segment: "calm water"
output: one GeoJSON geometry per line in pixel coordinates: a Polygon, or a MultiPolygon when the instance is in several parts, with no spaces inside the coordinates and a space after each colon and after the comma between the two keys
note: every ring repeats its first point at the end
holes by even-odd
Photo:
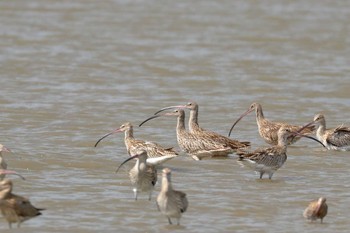
{"type": "MultiPolygon", "coordinates": [[[[44,215],[23,224],[19,232],[219,232],[348,232],[350,225],[348,218],[350,153],[325,151],[312,141],[304,140],[289,148],[286,165],[275,173],[272,181],[260,181],[255,173],[239,166],[234,159],[194,161],[184,154],[165,165],[173,169],[174,187],[187,193],[190,205],[181,222],[182,226],[168,226],[166,218],[157,211],[154,200],[159,190],[159,183],[150,203],[144,194],[135,203],[127,174],[127,167],[118,174],[113,171],[127,157],[122,134],[105,139],[97,148],[92,147],[98,138],[126,121],[130,121],[136,125],[162,107],[194,100],[200,104],[200,123],[203,127],[226,135],[232,123],[254,101],[261,102],[267,118],[301,125],[311,120],[316,112],[325,113],[329,128],[342,123],[350,124],[349,119],[350,9],[349,1],[281,1],[277,0],[201,1],[82,1],[14,0],[0,2],[0,67],[1,142],[15,153],[4,155],[10,167],[26,177],[28,181],[22,181],[14,177],[16,193],[29,197],[36,206],[47,208],[44,215]],[[309,224],[301,215],[308,202],[321,196],[326,196],[330,211],[323,224],[309,224]]],[[[164,118],[152,121],[141,128],[135,127],[135,137],[155,141],[165,146],[176,146],[175,119],[164,118]]],[[[254,116],[250,115],[238,124],[232,137],[251,141],[254,147],[266,146],[258,134],[254,116]]],[[[0,219],[0,232],[10,232],[4,219],[0,219]]]]}

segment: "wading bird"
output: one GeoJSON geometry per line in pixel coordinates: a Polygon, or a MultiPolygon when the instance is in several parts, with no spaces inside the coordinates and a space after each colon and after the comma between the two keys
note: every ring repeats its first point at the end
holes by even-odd
{"type": "Polygon", "coordinates": [[[138,193],[143,192],[149,192],[149,200],[151,200],[152,192],[157,181],[157,171],[155,167],[156,166],[148,165],[146,164],[147,154],[148,153],[144,150],[138,150],[135,155],[127,159],[123,162],[121,164],[116,171],[116,173],[118,172],[122,165],[135,158],[136,158],[136,162],[134,166],[129,172],[129,177],[131,182],[134,187],[133,189],[135,201],[138,197],[138,193]]]}
{"type": "Polygon", "coordinates": [[[172,148],[164,148],[160,145],[156,143],[147,141],[139,140],[135,139],[133,135],[133,127],[131,123],[127,122],[115,130],[105,135],[96,142],[95,147],[97,146],[99,142],[110,135],[120,132],[125,132],[124,142],[127,149],[128,154],[131,156],[135,155],[138,150],[145,150],[148,156],[147,160],[147,164],[152,165],[158,165],[178,156],[178,153],[172,148]]]}
{"type": "Polygon", "coordinates": [[[278,134],[278,143],[276,146],[272,146],[267,148],[258,149],[252,152],[242,151],[237,151],[239,158],[238,162],[242,165],[248,166],[249,167],[260,174],[260,180],[266,172],[271,180],[274,172],[281,168],[287,159],[287,147],[289,139],[287,138],[297,135],[302,137],[306,137],[316,141],[322,144],[321,142],[316,139],[309,136],[304,135],[293,132],[290,129],[283,126],[279,129],[278,134]]]}
{"type": "Polygon", "coordinates": [[[188,201],[185,193],[180,191],[174,190],[172,186],[171,179],[171,170],[168,168],[164,168],[162,171],[162,179],[161,190],[157,198],[157,206],[159,211],[165,215],[168,219],[169,224],[172,224],[171,218],[177,218],[177,225],[179,225],[181,216],[188,208],[188,201]]]}
{"type": "Polygon", "coordinates": [[[17,195],[12,193],[13,185],[12,181],[8,179],[4,179],[3,181],[0,181],[0,209],[2,214],[9,224],[9,228],[11,228],[13,223],[17,223],[17,226],[20,227],[21,223],[34,217],[41,215],[41,211],[45,209],[40,209],[33,206],[27,198],[17,195]]]}
{"type": "MultiPolygon", "coordinates": [[[[292,131],[297,131],[301,129],[303,127],[287,124],[288,123],[274,122],[270,121],[265,118],[263,113],[262,106],[258,103],[252,103],[247,111],[240,116],[236,121],[231,128],[229,132],[229,137],[234,127],[242,118],[255,110],[256,114],[256,121],[258,126],[258,130],[261,137],[269,144],[273,145],[277,145],[278,143],[278,130],[283,126],[291,130],[292,131]]],[[[300,133],[305,134],[310,134],[314,131],[314,127],[312,126],[308,126],[303,129],[300,133]]],[[[291,137],[288,143],[291,144],[295,142],[301,138],[297,136],[295,137],[291,137]]]]}
{"type": "Polygon", "coordinates": [[[232,139],[211,131],[206,130],[200,127],[198,123],[198,115],[199,107],[197,103],[195,102],[190,102],[185,105],[170,106],[168,107],[163,108],[155,113],[156,115],[160,112],[170,109],[175,109],[173,108],[182,109],[189,109],[190,111],[189,124],[189,131],[194,134],[201,138],[219,143],[220,143],[227,146],[228,147],[232,148],[233,151],[250,146],[250,142],[241,142],[237,140],[232,139]]]}
{"type": "Polygon", "coordinates": [[[350,149],[350,127],[348,127],[341,125],[335,128],[331,129],[326,129],[326,123],[324,115],[320,114],[315,115],[315,116],[313,121],[303,127],[308,127],[312,125],[315,125],[317,130],[316,131],[316,137],[325,145],[328,150],[332,150],[349,151],[350,149]]]}
{"type": "Polygon", "coordinates": [[[224,157],[229,154],[235,152],[231,148],[221,143],[212,140],[208,140],[208,138],[203,138],[198,135],[194,133],[187,132],[185,126],[185,113],[183,109],[177,109],[172,112],[162,114],[158,114],[151,117],[142,122],[139,126],[141,126],[148,121],[162,116],[177,116],[177,124],[176,128],[177,140],[179,147],[189,155],[195,160],[200,160],[206,158],[220,157],[224,157]]]}
{"type": "Polygon", "coordinates": [[[304,210],[303,215],[306,219],[313,221],[320,219],[321,221],[321,223],[323,223],[323,219],[327,214],[328,210],[328,206],[326,203],[326,198],[322,197],[318,198],[320,199],[311,202],[308,207],[304,210]]]}

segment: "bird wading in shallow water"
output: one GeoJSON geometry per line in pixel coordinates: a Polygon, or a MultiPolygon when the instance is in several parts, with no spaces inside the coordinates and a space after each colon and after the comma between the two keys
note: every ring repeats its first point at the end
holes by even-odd
{"type": "Polygon", "coordinates": [[[189,124],[189,131],[193,134],[194,134],[203,139],[212,141],[216,143],[220,143],[232,149],[232,153],[236,151],[238,149],[248,147],[250,146],[250,142],[241,142],[237,140],[232,139],[211,131],[206,130],[200,127],[198,123],[198,119],[199,105],[195,102],[190,102],[185,105],[170,106],[168,107],[163,108],[155,113],[156,115],[160,112],[170,109],[189,109],[190,111],[189,124]]]}
{"type": "Polygon", "coordinates": [[[323,223],[323,219],[327,214],[328,210],[328,206],[326,203],[326,198],[322,197],[318,198],[320,199],[311,202],[308,207],[304,210],[303,215],[306,219],[313,221],[320,219],[321,221],[321,223],[323,223]]]}
{"type": "Polygon", "coordinates": [[[328,150],[332,150],[349,151],[350,149],[350,127],[345,126],[341,125],[335,128],[331,129],[326,129],[326,123],[324,115],[320,114],[316,114],[313,120],[313,121],[303,127],[309,127],[315,125],[316,127],[316,135],[317,139],[321,141],[326,147],[328,150]]]}
{"type": "Polygon", "coordinates": [[[133,156],[127,159],[123,162],[121,164],[116,171],[116,173],[118,172],[122,165],[123,165],[129,161],[136,158],[136,162],[134,166],[129,172],[129,177],[131,182],[134,187],[133,189],[135,201],[138,197],[138,193],[143,192],[149,192],[149,200],[151,200],[152,192],[157,181],[157,171],[154,165],[146,165],[147,153],[145,150],[141,150],[136,152],[136,155],[133,156]]]}
{"type": "Polygon", "coordinates": [[[13,223],[17,223],[17,226],[20,227],[21,223],[34,217],[41,215],[41,211],[45,209],[36,208],[32,205],[30,201],[26,198],[12,193],[13,185],[12,181],[8,179],[4,179],[3,181],[0,181],[0,209],[2,214],[9,224],[9,228],[11,228],[13,223]]]}
{"type": "Polygon", "coordinates": [[[157,198],[157,206],[159,211],[165,215],[168,219],[169,224],[172,224],[171,218],[177,218],[177,225],[181,224],[180,223],[180,219],[183,213],[187,211],[188,205],[188,201],[185,193],[180,191],[174,190],[172,186],[171,179],[171,170],[168,168],[164,168],[162,171],[162,179],[161,190],[157,198]]]}
{"type": "MultiPolygon", "coordinates": [[[[274,122],[270,121],[265,118],[263,113],[262,106],[258,103],[252,103],[247,111],[240,116],[235,122],[232,126],[229,132],[229,137],[234,127],[242,118],[255,110],[256,116],[256,121],[258,126],[258,130],[260,135],[265,141],[267,143],[273,145],[277,145],[278,143],[278,130],[283,126],[289,129],[294,132],[299,130],[303,127],[287,124],[288,123],[274,122]]],[[[314,130],[315,126],[308,126],[303,129],[303,130],[299,132],[302,134],[311,134],[314,130]]],[[[301,138],[298,136],[294,136],[296,137],[291,137],[289,141],[288,140],[288,144],[291,144],[295,142],[301,138]]]]}
{"type": "Polygon", "coordinates": [[[100,141],[109,136],[116,133],[121,132],[125,132],[124,142],[127,149],[128,154],[131,156],[135,155],[137,151],[141,150],[145,150],[148,156],[147,159],[147,164],[152,165],[158,165],[178,156],[178,153],[172,148],[165,148],[158,144],[157,143],[135,139],[133,135],[133,127],[130,122],[126,122],[119,127],[115,130],[105,135],[96,142],[95,147],[97,146],[100,141]]]}
{"type": "Polygon", "coordinates": [[[258,149],[252,152],[242,151],[237,151],[239,158],[238,162],[243,165],[249,167],[260,174],[260,180],[266,172],[271,180],[274,172],[281,168],[287,159],[287,147],[289,139],[288,138],[296,135],[314,140],[322,144],[321,142],[316,139],[309,136],[300,134],[292,131],[288,128],[282,126],[278,132],[278,145],[269,147],[268,148],[258,149]]]}
{"type": "Polygon", "coordinates": [[[225,157],[229,154],[233,152],[232,148],[225,145],[212,140],[208,140],[207,138],[203,138],[193,133],[186,131],[185,124],[185,113],[183,109],[177,109],[172,112],[163,113],[163,114],[160,113],[149,118],[142,122],[139,126],[141,126],[148,121],[162,116],[177,116],[177,124],[176,129],[177,141],[180,148],[189,155],[195,160],[200,160],[206,158],[221,157],[225,157]]]}

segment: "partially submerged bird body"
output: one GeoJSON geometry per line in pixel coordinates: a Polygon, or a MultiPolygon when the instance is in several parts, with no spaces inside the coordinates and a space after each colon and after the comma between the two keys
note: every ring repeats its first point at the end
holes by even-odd
{"type": "Polygon", "coordinates": [[[34,217],[41,215],[41,211],[45,209],[40,209],[33,206],[27,198],[17,195],[12,193],[13,184],[11,180],[6,179],[0,182],[0,209],[2,214],[8,223],[10,228],[12,227],[12,223],[16,223],[19,228],[21,223],[34,217]]]}
{"type": "Polygon", "coordinates": [[[158,210],[162,212],[165,216],[167,216],[169,224],[172,224],[171,218],[175,218],[177,219],[177,223],[179,226],[181,215],[187,210],[188,206],[188,200],[185,193],[180,191],[174,190],[172,186],[171,179],[171,170],[167,168],[164,168],[162,174],[162,179],[161,190],[158,196],[157,197],[157,204],[158,210]]]}
{"type": "Polygon", "coordinates": [[[320,114],[316,114],[314,118],[313,122],[309,123],[308,125],[312,124],[316,126],[317,130],[316,131],[316,137],[326,146],[328,150],[332,150],[349,151],[350,149],[350,127],[348,127],[341,125],[335,128],[331,129],[326,129],[326,123],[324,115],[320,114]]]}
{"type": "Polygon", "coordinates": [[[136,158],[136,162],[129,172],[129,176],[131,183],[133,186],[134,197],[136,201],[140,192],[149,192],[149,200],[151,200],[152,192],[157,181],[157,171],[154,165],[147,165],[146,161],[147,159],[147,152],[144,150],[140,150],[142,151],[137,151],[135,155],[129,158],[122,163],[117,170],[118,171],[121,166],[130,160],[136,158]]]}
{"type": "MultiPolygon", "coordinates": [[[[302,127],[303,126],[299,126],[291,125],[286,123],[278,122],[274,122],[270,121],[265,118],[263,113],[262,106],[258,103],[252,103],[248,110],[239,117],[236,121],[231,128],[229,135],[230,135],[232,130],[237,123],[245,116],[249,114],[251,112],[255,110],[256,116],[256,120],[258,127],[258,131],[260,135],[264,140],[267,143],[273,145],[277,145],[278,143],[278,131],[282,126],[289,129],[291,131],[295,132],[301,129],[302,127]]],[[[305,128],[299,133],[304,134],[311,134],[314,130],[314,126],[310,126],[305,128]]],[[[300,137],[296,136],[297,137],[290,138],[288,142],[288,144],[290,144],[294,143],[300,139],[300,137]]]]}
{"type": "Polygon", "coordinates": [[[142,122],[140,126],[149,120],[162,116],[177,116],[177,124],[176,129],[177,141],[180,148],[189,155],[195,160],[200,160],[205,158],[220,157],[224,157],[233,152],[232,148],[226,146],[221,143],[216,142],[205,137],[200,137],[200,136],[190,132],[187,132],[185,126],[185,113],[183,109],[177,109],[172,112],[162,114],[158,114],[151,117],[142,122]]]}
{"type": "Polygon", "coordinates": [[[182,105],[166,107],[160,110],[161,111],[168,109],[175,108],[188,109],[190,110],[189,125],[189,132],[195,135],[196,135],[202,139],[207,141],[211,141],[215,143],[221,144],[232,149],[232,153],[238,149],[248,147],[250,146],[250,142],[241,142],[237,140],[232,139],[219,134],[218,133],[206,130],[200,127],[198,123],[198,119],[199,105],[195,102],[190,102],[185,105],[182,105]]]}
{"type": "Polygon", "coordinates": [[[323,219],[327,214],[328,210],[328,206],[326,203],[326,198],[320,197],[319,199],[311,202],[308,207],[304,210],[303,215],[306,219],[313,221],[320,219],[322,224],[323,221],[323,219]]]}
{"type": "Polygon", "coordinates": [[[95,146],[97,145],[99,141],[108,136],[115,133],[120,132],[124,132],[124,142],[127,149],[128,154],[131,156],[135,155],[139,150],[146,150],[148,156],[147,160],[147,164],[152,165],[158,165],[178,156],[178,153],[172,148],[165,148],[158,144],[154,142],[139,140],[135,139],[133,135],[133,125],[129,122],[125,122],[127,123],[122,124],[119,128],[108,134],[104,136],[97,142],[95,146]]]}

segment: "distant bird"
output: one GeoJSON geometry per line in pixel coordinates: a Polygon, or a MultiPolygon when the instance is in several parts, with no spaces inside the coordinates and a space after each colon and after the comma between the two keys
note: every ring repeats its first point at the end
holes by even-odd
{"type": "Polygon", "coordinates": [[[145,150],[139,150],[141,151],[137,151],[135,155],[127,159],[123,162],[121,164],[116,171],[116,173],[117,173],[121,166],[128,162],[129,161],[136,158],[137,159],[135,164],[133,168],[129,171],[129,177],[131,182],[134,187],[133,189],[134,195],[135,200],[137,200],[139,191],[140,192],[149,192],[149,200],[151,200],[152,192],[157,181],[157,171],[154,165],[146,165],[147,153],[145,150]]]}
{"type": "Polygon", "coordinates": [[[223,144],[224,145],[228,147],[232,148],[233,152],[238,149],[248,147],[250,146],[250,142],[241,142],[237,140],[232,139],[211,131],[206,130],[200,127],[198,123],[198,119],[199,105],[195,102],[190,102],[185,105],[170,106],[168,107],[163,108],[155,113],[156,114],[165,110],[177,108],[177,109],[181,108],[182,109],[189,109],[190,111],[189,124],[189,131],[194,134],[201,138],[223,144]]]}
{"type": "MultiPolygon", "coordinates": [[[[263,113],[262,106],[258,103],[252,103],[247,111],[240,116],[236,121],[231,128],[229,132],[229,137],[234,127],[242,118],[255,110],[256,114],[256,121],[258,126],[258,130],[260,135],[265,141],[267,143],[273,145],[277,145],[278,143],[278,136],[277,134],[279,129],[283,126],[290,129],[292,131],[297,131],[301,129],[303,127],[287,124],[288,123],[274,122],[270,121],[265,118],[263,113]]],[[[300,133],[303,134],[310,134],[314,131],[314,127],[312,126],[308,126],[303,129],[300,133]]],[[[301,137],[297,136],[289,139],[288,144],[290,144],[294,143],[300,139],[300,138],[301,137]]]]}
{"type": "Polygon", "coordinates": [[[147,161],[147,165],[158,165],[178,156],[178,153],[172,148],[165,148],[158,144],[153,142],[140,140],[135,139],[133,135],[133,127],[130,122],[126,122],[119,127],[115,130],[105,135],[96,142],[95,147],[97,146],[99,142],[108,136],[120,132],[125,132],[124,142],[127,149],[128,154],[131,156],[135,155],[137,151],[141,150],[145,150],[148,156],[147,161]]]}
{"type": "Polygon", "coordinates": [[[17,195],[12,193],[13,185],[12,181],[8,179],[4,179],[3,181],[0,181],[0,209],[2,214],[9,224],[9,228],[12,228],[12,223],[17,223],[17,227],[20,227],[21,223],[34,217],[39,216],[44,209],[40,209],[33,206],[27,198],[17,195]]]}
{"type": "Polygon", "coordinates": [[[162,172],[162,181],[161,190],[157,198],[157,204],[158,210],[162,212],[168,219],[169,224],[172,224],[171,218],[177,218],[177,225],[179,225],[181,216],[188,208],[188,201],[185,193],[180,191],[175,190],[172,188],[171,177],[171,170],[168,168],[164,168],[162,172]]]}
{"type": "Polygon", "coordinates": [[[185,126],[185,111],[181,109],[177,109],[172,112],[169,112],[155,115],[143,121],[139,126],[141,126],[148,121],[162,116],[176,116],[177,118],[176,135],[177,133],[177,141],[180,148],[189,155],[195,160],[200,160],[206,158],[221,157],[225,157],[229,154],[234,152],[232,148],[225,145],[216,141],[210,140],[205,137],[201,137],[195,133],[187,132],[185,126]]]}
{"type": "MultiPolygon", "coordinates": [[[[4,159],[2,155],[2,152],[10,152],[10,150],[1,144],[0,145],[0,169],[7,169],[7,164],[4,159]]],[[[0,176],[0,180],[3,180],[5,178],[5,174],[1,174],[0,176]]]]}
{"type": "Polygon", "coordinates": [[[313,121],[303,127],[309,127],[313,125],[315,125],[317,130],[316,131],[316,136],[326,147],[329,150],[350,151],[350,127],[345,126],[341,125],[335,128],[331,129],[326,129],[326,123],[324,115],[320,114],[315,115],[315,116],[313,121]]]}
{"type": "Polygon", "coordinates": [[[281,167],[282,167],[287,159],[287,147],[289,139],[287,138],[297,135],[302,137],[306,137],[316,141],[323,144],[316,139],[305,135],[300,134],[293,132],[288,128],[282,126],[278,132],[278,145],[269,147],[268,148],[258,149],[252,152],[243,151],[237,151],[239,158],[238,162],[242,165],[246,165],[255,171],[260,173],[260,179],[262,179],[264,174],[268,173],[270,180],[275,172],[281,167]]]}
{"type": "Polygon", "coordinates": [[[318,200],[312,201],[303,213],[303,216],[307,219],[313,221],[318,220],[316,219],[321,219],[321,223],[323,223],[323,219],[327,214],[328,210],[328,206],[326,203],[326,198],[322,197],[321,196],[318,200]]]}

